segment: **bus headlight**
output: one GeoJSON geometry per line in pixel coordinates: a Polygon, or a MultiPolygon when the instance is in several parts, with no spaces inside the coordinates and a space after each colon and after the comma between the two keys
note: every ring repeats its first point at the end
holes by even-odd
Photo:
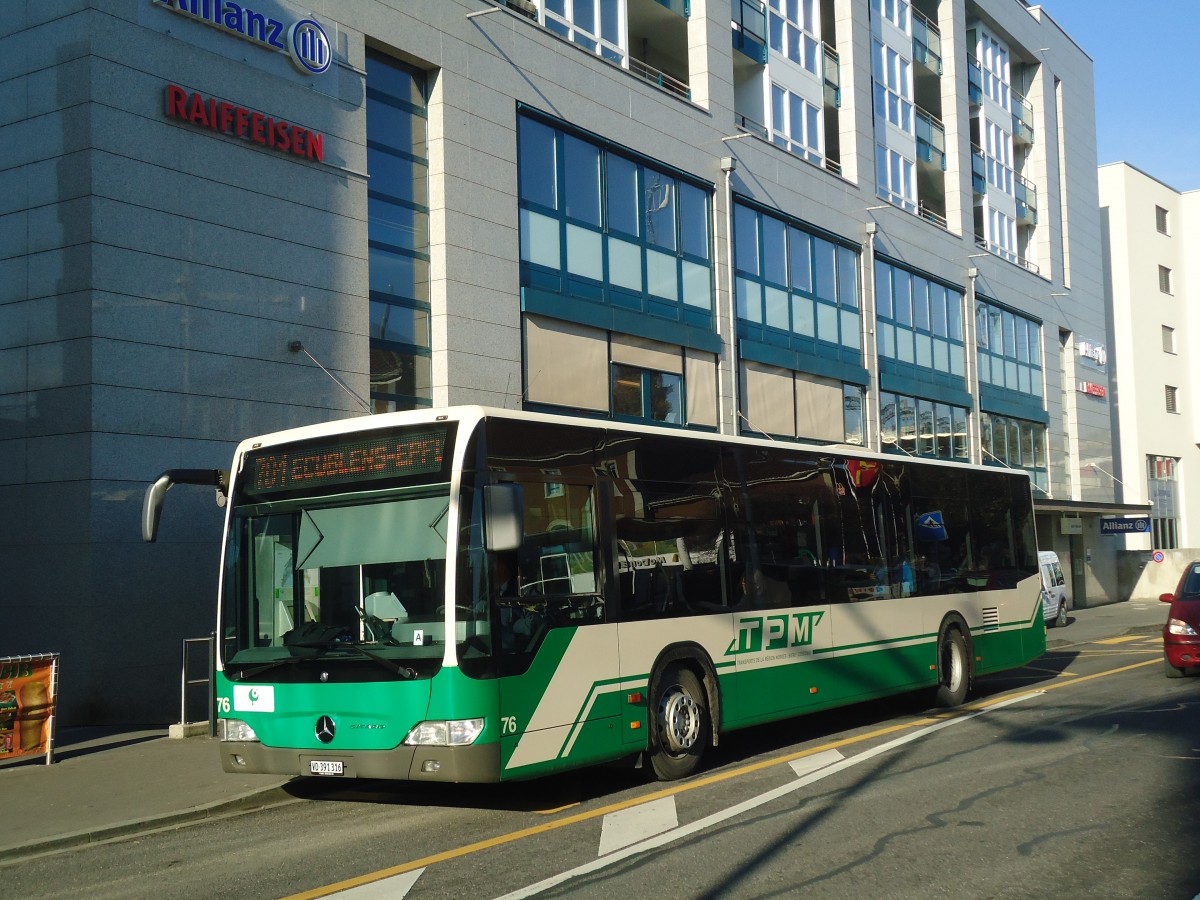
{"type": "Polygon", "coordinates": [[[421,722],[412,729],[404,741],[404,745],[417,746],[464,746],[472,744],[480,735],[484,726],[484,718],[473,719],[440,721],[438,720],[421,722]]]}
{"type": "Polygon", "coordinates": [[[217,722],[217,736],[219,741],[240,742],[255,742],[259,740],[255,732],[245,721],[234,719],[219,718],[217,722]]]}

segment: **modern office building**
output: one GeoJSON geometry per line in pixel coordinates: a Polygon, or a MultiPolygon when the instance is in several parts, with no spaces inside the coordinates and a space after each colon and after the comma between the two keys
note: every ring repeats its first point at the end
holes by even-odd
{"type": "MultiPolygon", "coordinates": [[[[1123,161],[1099,167],[1099,198],[1111,313],[1114,450],[1120,478],[1119,495],[1126,503],[1149,504],[1149,528],[1128,534],[1127,543],[1130,550],[1185,550],[1200,545],[1200,399],[1193,387],[1200,383],[1200,373],[1193,349],[1200,327],[1197,320],[1200,292],[1189,251],[1200,237],[1200,191],[1182,193],[1123,161]]],[[[1164,590],[1174,589],[1174,579],[1168,576],[1159,586],[1164,590]]],[[[1167,567],[1177,575],[1178,565],[1167,567]]]]}
{"type": "Polygon", "coordinates": [[[1076,603],[1110,600],[1114,559],[1096,532],[1098,515],[1115,512],[1109,382],[1090,349],[1109,345],[1102,290],[1092,63],[1043,9],[1015,0],[418,0],[247,0],[16,0],[5,5],[0,59],[0,566],[0,654],[62,651],[61,721],[166,722],[177,716],[181,641],[212,631],[221,517],[210,492],[181,486],[171,492],[158,545],[141,545],[137,521],[144,487],[168,467],[225,468],[237,439],[304,423],[419,406],[476,403],[820,442],[1030,471],[1043,543],[1071,559],[1076,603]]]}

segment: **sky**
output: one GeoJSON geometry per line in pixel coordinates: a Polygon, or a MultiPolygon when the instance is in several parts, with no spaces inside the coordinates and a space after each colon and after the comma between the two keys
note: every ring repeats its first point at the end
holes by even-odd
{"type": "Polygon", "coordinates": [[[1124,161],[1181,192],[1200,189],[1200,68],[1193,62],[1196,35],[1200,32],[1200,0],[1035,0],[1093,60],[1095,77],[1098,164],[1124,161]]]}

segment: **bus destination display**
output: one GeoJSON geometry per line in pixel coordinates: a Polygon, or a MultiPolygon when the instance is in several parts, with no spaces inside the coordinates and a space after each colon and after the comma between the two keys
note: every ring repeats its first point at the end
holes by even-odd
{"type": "Polygon", "coordinates": [[[345,441],[336,439],[328,442],[248,454],[246,464],[249,476],[243,480],[243,492],[249,496],[259,496],[300,489],[311,490],[354,483],[437,473],[443,470],[448,430],[439,429],[416,432],[393,433],[372,438],[345,441]]]}

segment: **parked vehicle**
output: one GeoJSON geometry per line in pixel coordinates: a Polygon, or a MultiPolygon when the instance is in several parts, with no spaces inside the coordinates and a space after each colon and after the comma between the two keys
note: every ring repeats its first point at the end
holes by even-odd
{"type": "Polygon", "coordinates": [[[1070,599],[1067,592],[1065,577],[1057,553],[1050,551],[1039,551],[1038,558],[1042,582],[1043,616],[1047,627],[1064,626],[1068,624],[1068,615],[1070,608],[1070,599]]]}
{"type": "Polygon", "coordinates": [[[1193,561],[1186,568],[1174,593],[1164,593],[1159,597],[1162,602],[1171,604],[1163,631],[1165,669],[1167,677],[1175,678],[1200,671],[1200,561],[1193,561]]]}

